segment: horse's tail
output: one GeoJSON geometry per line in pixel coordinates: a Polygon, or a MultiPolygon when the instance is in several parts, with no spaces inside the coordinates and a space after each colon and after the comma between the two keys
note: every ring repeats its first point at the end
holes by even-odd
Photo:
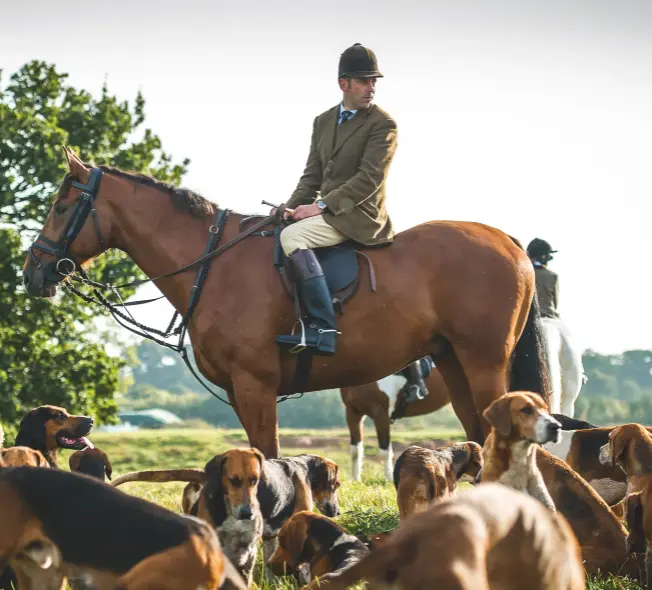
{"type": "MultiPolygon", "coordinates": [[[[518,341],[512,354],[510,374],[510,383],[509,390],[514,391],[529,391],[541,394],[548,403],[550,392],[550,381],[548,372],[543,329],[538,298],[535,292],[531,303],[523,333],[518,341]]],[[[517,239],[510,236],[511,240],[523,251],[523,246],[517,239]]]]}
{"type": "Polygon", "coordinates": [[[186,482],[196,482],[203,483],[207,480],[203,469],[175,469],[173,470],[157,470],[133,472],[124,475],[112,481],[109,485],[116,487],[124,483],[140,481],[141,482],[156,482],[160,483],[177,481],[186,482]]]}
{"type": "Polygon", "coordinates": [[[561,430],[566,431],[571,431],[592,429],[597,428],[597,426],[589,422],[577,419],[561,414],[554,414],[550,414],[561,423],[561,430]]]}

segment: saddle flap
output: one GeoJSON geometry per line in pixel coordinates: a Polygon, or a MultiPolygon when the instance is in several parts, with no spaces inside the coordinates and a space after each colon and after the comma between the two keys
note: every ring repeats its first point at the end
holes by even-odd
{"type": "MultiPolygon", "coordinates": [[[[331,296],[343,302],[351,297],[355,292],[359,276],[359,263],[356,248],[361,246],[352,241],[348,241],[338,245],[313,249],[323,269],[331,296]]],[[[280,244],[280,235],[281,227],[276,227],[274,234],[275,243],[274,254],[274,264],[281,272],[289,292],[291,292],[292,288],[289,276],[285,269],[286,259],[280,244]]]]}
{"type": "Polygon", "coordinates": [[[346,288],[358,279],[359,271],[359,263],[357,254],[353,242],[346,242],[339,245],[329,247],[315,248],[314,251],[322,267],[330,291],[332,295],[346,288]]]}

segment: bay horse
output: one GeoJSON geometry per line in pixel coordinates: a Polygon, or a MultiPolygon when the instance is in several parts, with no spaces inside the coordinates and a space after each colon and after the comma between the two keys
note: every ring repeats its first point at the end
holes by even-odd
{"type": "MultiPolygon", "coordinates": [[[[547,397],[547,378],[532,264],[519,242],[494,227],[472,222],[442,221],[424,223],[397,234],[391,247],[364,249],[378,276],[375,293],[361,287],[339,319],[340,338],[335,356],[315,356],[305,392],[370,383],[427,355],[433,356],[450,392],[453,405],[469,439],[482,444],[490,429],[481,412],[509,388],[533,391],[547,397]]],[[[91,168],[66,147],[68,169],[40,235],[29,249],[23,270],[25,287],[30,296],[53,297],[60,282],[108,248],[124,250],[148,277],[156,277],[179,269],[201,257],[220,211],[216,205],[190,191],[169,185],[150,177],[105,166],[91,168]]],[[[198,370],[208,380],[224,389],[252,445],[269,458],[280,457],[276,396],[294,393],[297,356],[278,347],[274,336],[288,332],[296,321],[294,306],[273,263],[273,239],[256,237],[244,239],[212,259],[200,298],[187,326],[198,370]]],[[[195,272],[183,272],[153,281],[180,314],[188,308],[195,272]]],[[[241,233],[242,215],[231,212],[222,230],[224,245],[241,233]]]]}
{"type": "MultiPolygon", "coordinates": [[[[391,375],[375,382],[357,386],[340,388],[340,394],[345,407],[346,421],[350,436],[352,477],[353,481],[361,481],[364,458],[363,423],[365,416],[369,416],[374,424],[379,448],[384,460],[384,473],[387,481],[393,481],[393,448],[391,438],[391,422],[397,407],[401,406],[406,396],[407,379],[400,375],[391,375]]],[[[424,398],[405,405],[400,417],[414,417],[432,413],[451,403],[448,390],[439,371],[434,367],[425,381],[429,394],[424,398]]]]}

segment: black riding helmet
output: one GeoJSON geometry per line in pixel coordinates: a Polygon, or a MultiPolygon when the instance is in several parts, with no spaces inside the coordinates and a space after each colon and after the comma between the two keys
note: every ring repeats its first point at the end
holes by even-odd
{"type": "Polygon", "coordinates": [[[540,238],[536,238],[531,241],[527,247],[527,252],[528,256],[542,262],[552,260],[553,256],[551,255],[557,252],[557,250],[553,250],[550,244],[546,241],[540,238]]]}
{"type": "Polygon", "coordinates": [[[348,48],[341,54],[338,69],[338,78],[382,78],[383,76],[378,70],[377,58],[372,50],[363,46],[359,43],[357,43],[348,48]]]}

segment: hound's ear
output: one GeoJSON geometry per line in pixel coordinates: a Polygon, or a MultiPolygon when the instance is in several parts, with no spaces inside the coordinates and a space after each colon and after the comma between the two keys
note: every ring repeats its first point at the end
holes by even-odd
{"type": "Polygon", "coordinates": [[[468,475],[474,479],[478,476],[482,469],[484,464],[483,452],[482,448],[477,442],[470,441],[465,443],[467,450],[467,461],[465,467],[464,465],[463,473],[468,475]]]}
{"type": "Polygon", "coordinates": [[[106,477],[110,480],[112,480],[112,465],[107,455],[103,452],[102,453],[102,454],[105,466],[105,471],[106,477]]]}
{"type": "Polygon", "coordinates": [[[78,472],[81,458],[81,451],[77,451],[70,455],[69,460],[69,468],[71,472],[78,472]]]}
{"type": "Polygon", "coordinates": [[[487,420],[497,431],[502,437],[508,437],[510,434],[512,429],[511,404],[511,398],[502,397],[492,403],[483,413],[483,415],[487,420]]]}
{"type": "Polygon", "coordinates": [[[29,412],[21,421],[15,443],[15,446],[26,446],[46,452],[47,452],[46,435],[45,423],[49,417],[40,407],[29,412]]]}
{"type": "Polygon", "coordinates": [[[264,476],[265,470],[265,458],[262,452],[256,448],[252,448],[252,450],[258,459],[260,464],[260,466],[261,480],[264,476]]]}
{"type": "Polygon", "coordinates": [[[616,467],[620,465],[625,465],[627,457],[626,458],[629,442],[621,433],[617,433],[610,442],[612,453],[612,466],[616,467]]]}
{"type": "Polygon", "coordinates": [[[227,458],[224,454],[220,454],[213,457],[205,466],[206,479],[215,482],[221,482],[222,477],[225,463],[227,458]]]}

